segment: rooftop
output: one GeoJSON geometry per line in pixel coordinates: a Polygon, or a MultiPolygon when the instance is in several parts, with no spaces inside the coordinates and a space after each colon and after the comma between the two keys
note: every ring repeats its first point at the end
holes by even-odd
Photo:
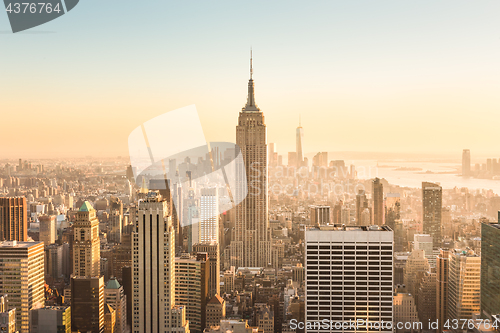
{"type": "Polygon", "coordinates": [[[380,226],[376,225],[366,226],[344,225],[337,224],[335,225],[325,225],[317,227],[312,227],[308,228],[308,231],[393,231],[387,226],[380,226]]]}
{"type": "Polygon", "coordinates": [[[121,287],[119,283],[116,279],[117,278],[113,278],[109,280],[106,286],[106,289],[119,289],[121,287]]]}
{"type": "Polygon", "coordinates": [[[79,210],[81,212],[89,212],[95,210],[92,206],[88,201],[85,201],[82,205],[79,210]]]}

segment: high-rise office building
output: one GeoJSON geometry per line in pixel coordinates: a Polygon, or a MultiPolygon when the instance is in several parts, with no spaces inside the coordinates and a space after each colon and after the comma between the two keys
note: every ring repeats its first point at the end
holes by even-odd
{"type": "Polygon", "coordinates": [[[467,177],[471,175],[471,160],[470,151],[469,149],[465,149],[463,150],[462,159],[462,176],[463,176],[467,177]]]}
{"type": "Polygon", "coordinates": [[[415,295],[418,287],[419,282],[423,276],[430,268],[427,258],[425,256],[425,251],[420,249],[414,249],[411,253],[406,262],[404,269],[404,284],[406,285],[407,289],[410,294],[415,295]]]}
{"type": "Polygon", "coordinates": [[[216,295],[220,295],[220,255],[219,244],[214,242],[208,243],[206,242],[193,245],[193,255],[197,256],[198,253],[207,253],[209,258],[209,265],[208,294],[208,298],[212,299],[211,298],[216,295]]]}
{"type": "Polygon", "coordinates": [[[46,307],[32,310],[30,316],[30,333],[45,333],[49,332],[66,333],[71,333],[71,308],[68,306],[48,306],[46,307]]]}
{"type": "Polygon", "coordinates": [[[204,242],[219,242],[219,225],[218,202],[218,197],[217,188],[202,188],[201,191],[200,203],[199,216],[199,240],[195,243],[204,242]]]}
{"type": "Polygon", "coordinates": [[[495,315],[500,314],[500,234],[500,224],[496,223],[482,223],[481,228],[481,289],[481,318],[492,320],[492,316],[495,315]]]}
{"type": "Polygon", "coordinates": [[[422,182],[423,224],[423,233],[431,235],[433,239],[433,248],[438,249],[440,246],[442,241],[441,234],[441,223],[442,201],[442,187],[437,184],[426,182],[422,182]]]}
{"type": "Polygon", "coordinates": [[[429,266],[433,268],[436,267],[436,258],[433,253],[433,241],[432,236],[424,234],[414,234],[414,244],[413,248],[416,249],[424,250],[425,254],[425,256],[429,262],[429,266]]]}
{"type": "Polygon", "coordinates": [[[175,232],[172,222],[171,212],[168,208],[168,203],[156,192],[149,192],[146,198],[138,201],[137,214],[133,235],[132,261],[133,265],[133,290],[132,333],[141,333],[184,332],[189,332],[189,325],[185,319],[185,307],[175,307],[175,232]]]}
{"type": "Polygon", "coordinates": [[[85,332],[89,331],[102,333],[104,329],[104,278],[101,274],[100,241],[99,234],[99,222],[97,218],[96,211],[88,201],[84,201],[76,215],[76,219],[73,227],[74,231],[73,250],[73,274],[71,278],[71,314],[72,330],[85,332]]]}
{"type": "MultiPolygon", "coordinates": [[[[328,165],[328,152],[318,152],[313,158],[313,167],[322,168],[326,168],[328,165]]],[[[324,173],[317,173],[317,175],[326,176],[324,173]]]]}
{"type": "Polygon", "coordinates": [[[450,252],[449,260],[448,305],[448,319],[472,319],[474,314],[480,312],[480,291],[481,263],[481,257],[471,252],[455,250],[450,252]]]}
{"type": "Polygon", "coordinates": [[[127,333],[127,323],[126,304],[127,300],[124,292],[124,288],[119,284],[116,278],[113,278],[108,281],[104,290],[105,304],[110,305],[115,311],[116,318],[116,322],[115,326],[114,333],[127,333]]]}
{"type": "Polygon", "coordinates": [[[432,271],[426,271],[423,275],[418,285],[416,296],[417,304],[417,308],[419,316],[421,322],[428,323],[429,321],[434,322],[436,319],[436,313],[435,309],[436,301],[436,273],[432,271]]]}
{"type": "Polygon", "coordinates": [[[217,326],[221,326],[220,325],[221,320],[225,319],[226,315],[226,304],[225,300],[218,295],[214,295],[208,302],[206,308],[206,327],[208,328],[217,326]]]}
{"type": "Polygon", "coordinates": [[[104,276],[97,277],[81,276],[71,276],[71,319],[72,331],[77,332],[87,332],[100,333],[104,332],[104,276]]]}
{"type": "Polygon", "coordinates": [[[311,206],[310,209],[310,222],[311,226],[317,226],[326,225],[330,223],[330,206],[311,206]]]}
{"type": "Polygon", "coordinates": [[[0,197],[0,241],[6,240],[27,241],[27,203],[25,197],[0,197]]]}
{"type": "Polygon", "coordinates": [[[409,333],[418,332],[419,330],[415,328],[414,324],[419,322],[418,312],[416,307],[416,303],[413,295],[408,293],[407,288],[403,285],[397,285],[394,296],[393,300],[394,314],[394,322],[399,323],[412,323],[410,329],[401,328],[397,328],[393,331],[396,333],[409,333]]]}
{"type": "MultiPolygon", "coordinates": [[[[244,200],[236,206],[235,231],[231,244],[230,255],[231,266],[242,267],[267,267],[271,262],[271,247],[270,232],[268,226],[268,180],[267,157],[267,131],[263,112],[257,106],[255,102],[252,60],[251,61],[251,71],[248,86],[248,97],[247,102],[240,112],[236,129],[236,142],[242,153],[244,165],[238,164],[239,172],[246,171],[248,192],[244,200]]],[[[243,186],[237,186],[236,193],[236,198],[244,198],[243,186]]]]}
{"type": "Polygon", "coordinates": [[[372,187],[373,211],[373,224],[380,226],[384,224],[384,206],[383,185],[379,178],[375,178],[372,183],[372,187]]]}
{"type": "MultiPolygon", "coordinates": [[[[359,190],[357,195],[356,196],[356,223],[359,225],[363,224],[362,223],[362,215],[363,213],[367,208],[370,213],[370,211],[368,205],[368,201],[364,190],[359,190]]],[[[370,224],[372,223],[368,223],[368,225],[370,224]]]]}
{"type": "Polygon", "coordinates": [[[29,333],[29,312],[33,309],[45,306],[44,287],[44,247],[43,242],[27,242],[5,241],[0,243],[0,295],[8,294],[8,305],[9,309],[16,308],[16,322],[17,330],[21,333],[29,333]]]}
{"type": "Polygon", "coordinates": [[[85,201],[76,214],[76,220],[73,227],[74,229],[73,252],[73,275],[80,277],[88,276],[89,277],[100,277],[100,250],[99,227],[99,222],[96,215],[96,211],[88,201],[85,201]]]}
{"type": "Polygon", "coordinates": [[[49,245],[55,243],[56,239],[56,216],[54,215],[44,215],[39,217],[39,240],[45,243],[43,244],[45,245],[49,245]]]}
{"type": "Polygon", "coordinates": [[[110,213],[109,222],[109,227],[107,237],[108,242],[112,243],[119,244],[121,243],[121,239],[123,226],[123,218],[122,213],[121,215],[119,211],[120,210],[112,209],[110,213]]]}
{"type": "MultiPolygon", "coordinates": [[[[65,250],[64,245],[53,244],[45,246],[45,274],[50,276],[54,278],[58,278],[64,275],[63,267],[63,263],[64,259],[70,259],[68,258],[64,258],[65,250]]],[[[69,262],[66,262],[66,265],[69,265],[69,262]]]]}
{"type": "Polygon", "coordinates": [[[194,333],[201,333],[205,329],[206,319],[206,305],[208,301],[208,283],[209,271],[208,254],[199,252],[196,257],[192,257],[187,253],[183,253],[181,257],[175,258],[175,303],[180,306],[184,306],[186,310],[186,318],[189,322],[190,331],[194,333]]]}
{"type": "Polygon", "coordinates": [[[401,218],[400,211],[401,213],[401,201],[399,193],[387,193],[385,200],[385,224],[389,226],[391,229],[395,230],[395,226],[396,222],[395,221],[401,218]]]}
{"type": "Polygon", "coordinates": [[[304,134],[302,126],[300,120],[299,121],[299,125],[296,130],[296,144],[297,168],[300,168],[303,164],[304,157],[303,154],[303,146],[302,148],[304,134]]]}
{"type": "MultiPolygon", "coordinates": [[[[381,327],[382,320],[387,323],[393,321],[393,232],[387,227],[372,226],[368,227],[350,226],[341,226],[337,225],[306,229],[305,234],[306,260],[305,258],[306,288],[305,321],[310,322],[319,322],[325,319],[334,323],[361,320],[367,321],[369,325],[361,325],[358,330],[368,332],[379,332],[386,331],[387,327],[381,327]]],[[[349,328],[335,327],[317,327],[313,329],[307,329],[306,332],[346,332],[349,328]]]]}
{"type": "Polygon", "coordinates": [[[440,252],[436,260],[436,317],[439,322],[439,326],[438,331],[440,333],[443,331],[443,323],[445,323],[448,317],[448,289],[449,267],[449,256],[450,252],[445,249],[440,249],[440,252]]]}

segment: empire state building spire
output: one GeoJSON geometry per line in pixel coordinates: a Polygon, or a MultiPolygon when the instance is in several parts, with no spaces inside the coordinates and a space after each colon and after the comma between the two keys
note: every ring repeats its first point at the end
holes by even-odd
{"type": "Polygon", "coordinates": [[[251,49],[250,66],[250,77],[248,85],[248,93],[247,102],[245,106],[242,110],[245,111],[260,111],[255,102],[254,86],[253,77],[253,60],[252,51],[251,49]]]}

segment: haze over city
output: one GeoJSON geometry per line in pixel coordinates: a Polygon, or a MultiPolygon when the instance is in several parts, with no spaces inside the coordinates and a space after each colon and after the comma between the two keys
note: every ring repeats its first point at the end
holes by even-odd
{"type": "MultiPolygon", "coordinates": [[[[90,1],[79,3],[79,8],[61,19],[18,35],[0,34],[1,53],[0,107],[5,125],[0,134],[2,156],[13,158],[73,157],[94,156],[104,157],[127,156],[127,135],[141,123],[158,115],[187,105],[196,104],[208,141],[234,141],[234,132],[223,130],[232,126],[245,98],[244,81],[247,77],[249,49],[253,46],[257,99],[257,104],[266,110],[266,121],[269,125],[269,142],[275,142],[280,153],[291,150],[300,114],[305,131],[304,146],[306,152],[335,151],[422,153],[444,153],[458,157],[463,148],[471,148],[474,157],[498,154],[495,124],[499,121],[500,23],[496,14],[500,8],[499,2],[485,2],[480,5],[464,1],[434,3],[426,0],[416,3],[358,1],[354,2],[318,1],[311,4],[295,1],[258,2],[236,4],[229,1],[177,3],[154,1],[145,6],[142,2],[90,1]]],[[[0,15],[0,32],[8,29],[6,16],[0,15]]]]}

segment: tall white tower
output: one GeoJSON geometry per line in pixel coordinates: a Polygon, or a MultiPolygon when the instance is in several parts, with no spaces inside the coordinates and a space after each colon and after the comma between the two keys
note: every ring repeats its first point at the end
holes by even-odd
{"type": "Polygon", "coordinates": [[[297,127],[296,132],[296,143],[297,163],[297,168],[300,168],[303,164],[304,157],[303,156],[303,150],[302,143],[304,135],[303,128],[302,129],[300,118],[299,119],[299,127],[297,127]]]}
{"type": "Polygon", "coordinates": [[[205,188],[201,190],[200,207],[199,240],[195,243],[206,242],[219,242],[219,228],[218,197],[217,188],[205,188]]]}

